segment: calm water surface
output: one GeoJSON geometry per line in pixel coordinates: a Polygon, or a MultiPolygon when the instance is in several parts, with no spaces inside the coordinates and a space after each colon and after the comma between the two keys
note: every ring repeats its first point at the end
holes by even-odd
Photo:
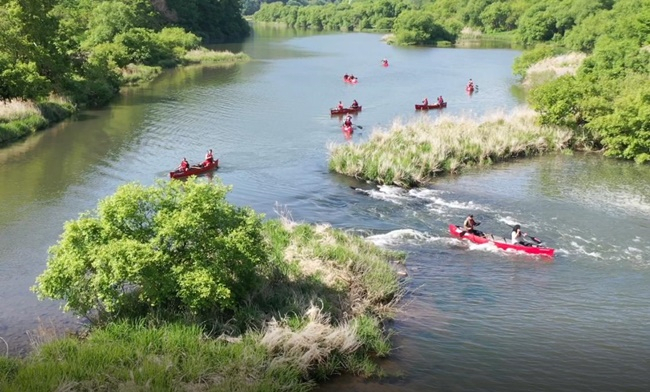
{"type": "Polygon", "coordinates": [[[74,328],[79,322],[58,310],[59,303],[39,300],[28,290],[45,267],[48,247],[56,243],[64,221],[75,218],[128,181],[150,184],[162,178],[186,156],[191,162],[200,160],[207,148],[213,148],[223,165],[214,175],[233,187],[229,200],[275,217],[278,206],[289,209],[295,220],[323,222],[360,232],[379,245],[408,251],[408,294],[395,323],[395,351],[383,365],[391,377],[381,381],[365,381],[349,376],[339,377],[319,389],[323,391],[474,391],[478,390],[547,391],[648,391],[650,384],[650,249],[650,168],[585,154],[546,156],[439,179],[429,188],[406,191],[391,187],[375,187],[327,172],[328,144],[362,141],[373,129],[418,116],[439,116],[441,112],[415,113],[412,105],[427,97],[431,100],[442,94],[449,103],[445,115],[474,116],[510,111],[522,103],[510,66],[519,52],[506,49],[397,48],[385,45],[376,34],[339,34],[297,35],[288,30],[257,31],[246,43],[227,47],[251,54],[252,62],[231,68],[188,68],[171,72],[147,87],[129,90],[106,110],[86,112],[77,119],[0,150],[0,337],[7,341],[9,354],[20,354],[29,351],[29,331],[43,327],[74,328]],[[504,235],[515,222],[557,249],[557,257],[552,261],[465,244],[449,238],[446,226],[472,212],[483,222],[481,229],[504,235]],[[357,98],[364,110],[353,119],[362,128],[347,142],[340,131],[340,120],[327,112],[340,100],[347,104],[357,98]],[[480,86],[480,92],[468,97],[463,87],[470,77],[480,86]],[[340,77],[351,72],[361,79],[358,85],[345,85],[340,77]],[[384,56],[391,62],[387,69],[379,65],[384,56]]]}

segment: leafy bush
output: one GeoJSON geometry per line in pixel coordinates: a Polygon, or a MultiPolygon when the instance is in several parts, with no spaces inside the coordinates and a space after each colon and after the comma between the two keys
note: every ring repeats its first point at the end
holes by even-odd
{"type": "Polygon", "coordinates": [[[128,62],[153,66],[158,65],[162,60],[166,60],[174,57],[173,49],[164,44],[152,30],[143,28],[134,28],[119,34],[115,37],[114,42],[127,48],[127,54],[128,62]]]}
{"type": "Polygon", "coordinates": [[[191,179],[185,181],[158,182],[155,186],[147,187],[133,183],[120,187],[115,194],[101,201],[95,213],[84,213],[76,220],[68,222],[58,244],[51,248],[47,269],[37,279],[37,285],[33,288],[40,297],[66,300],[65,308],[83,316],[95,311],[106,316],[121,314],[142,315],[152,311],[173,312],[190,312],[199,316],[236,306],[257,281],[256,269],[267,262],[266,247],[263,240],[261,216],[246,208],[235,207],[226,201],[225,197],[230,188],[220,184],[204,184],[191,179]]]}
{"type": "Polygon", "coordinates": [[[409,45],[433,44],[439,40],[450,40],[449,33],[446,32],[443,27],[435,22],[433,14],[415,10],[409,10],[401,13],[394,22],[393,31],[397,39],[398,43],[409,45]]]}

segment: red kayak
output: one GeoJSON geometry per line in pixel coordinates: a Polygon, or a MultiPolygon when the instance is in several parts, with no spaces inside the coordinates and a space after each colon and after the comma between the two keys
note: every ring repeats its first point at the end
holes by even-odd
{"type": "Polygon", "coordinates": [[[170,172],[169,173],[170,178],[181,178],[194,175],[198,175],[209,171],[215,169],[219,168],[219,160],[217,159],[212,162],[212,163],[205,166],[199,165],[193,165],[186,171],[182,171],[178,170],[170,172]]]}
{"type": "Polygon", "coordinates": [[[339,115],[351,113],[355,113],[361,111],[362,111],[362,106],[358,106],[356,107],[352,107],[340,109],[336,108],[334,109],[330,109],[331,115],[339,115]]]}
{"type": "Polygon", "coordinates": [[[502,237],[496,237],[491,234],[485,234],[485,237],[478,236],[470,233],[466,233],[461,237],[462,228],[456,225],[450,224],[449,227],[450,234],[454,237],[462,239],[466,239],[474,243],[479,244],[493,243],[498,248],[504,250],[513,250],[523,252],[530,254],[552,257],[554,256],[554,249],[537,245],[527,246],[508,243],[508,240],[502,237]]]}
{"type": "Polygon", "coordinates": [[[470,93],[474,92],[474,87],[472,86],[467,86],[466,89],[466,91],[470,93]]]}
{"type": "Polygon", "coordinates": [[[421,110],[438,109],[447,107],[447,102],[443,102],[442,104],[437,104],[439,103],[427,105],[418,104],[415,104],[415,110],[421,110]]]}
{"type": "Polygon", "coordinates": [[[352,133],[353,131],[353,126],[343,125],[342,127],[342,131],[346,133],[352,133]]]}

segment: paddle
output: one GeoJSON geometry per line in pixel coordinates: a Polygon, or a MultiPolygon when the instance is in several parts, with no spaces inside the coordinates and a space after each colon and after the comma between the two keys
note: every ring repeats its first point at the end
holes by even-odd
{"type": "Polygon", "coordinates": [[[541,244],[543,241],[536,237],[527,235],[525,236],[530,239],[536,243],[539,244],[541,244]]]}

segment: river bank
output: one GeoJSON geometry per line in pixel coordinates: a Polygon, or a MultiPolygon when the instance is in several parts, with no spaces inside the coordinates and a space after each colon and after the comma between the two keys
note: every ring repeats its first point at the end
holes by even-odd
{"type": "MultiPolygon", "coordinates": [[[[201,217],[195,224],[212,227],[210,214],[221,220],[224,214],[245,215],[245,222],[219,223],[220,230],[206,239],[194,230],[194,224],[184,219],[184,227],[185,239],[206,249],[238,242],[239,261],[225,260],[239,285],[252,278],[248,273],[241,275],[251,246],[266,250],[265,255],[251,255],[257,262],[255,284],[239,302],[228,305],[233,311],[215,312],[213,308],[208,319],[195,312],[169,312],[163,303],[147,317],[131,317],[139,306],[129,293],[117,292],[118,304],[128,302],[128,312],[121,312],[113,322],[95,324],[77,337],[58,337],[55,329],[32,336],[33,351],[25,358],[0,357],[0,386],[2,390],[54,390],[79,386],[89,389],[114,389],[149,386],[162,392],[201,386],[226,390],[309,390],[319,381],[341,372],[369,376],[383,373],[373,359],[389,355],[391,331],[386,322],[393,317],[403,289],[395,266],[404,264],[405,254],[382,249],[360,237],[325,225],[300,224],[291,220],[287,212],[281,219],[261,221],[262,216],[244,208],[237,208],[221,200],[229,188],[222,185],[201,184],[191,181],[166,183],[149,188],[127,185],[99,205],[93,232],[119,247],[130,246],[120,238],[111,240],[117,227],[102,229],[105,225],[112,225],[113,214],[130,203],[122,197],[127,194],[139,200],[142,193],[157,194],[157,189],[165,189],[165,200],[154,214],[158,223],[146,230],[174,242],[163,221],[168,213],[182,214],[183,197],[194,200],[206,195],[218,207],[193,205],[201,217]],[[261,242],[256,240],[255,227],[260,230],[261,242]]],[[[94,219],[87,215],[69,224],[37,285],[39,294],[46,295],[64,279],[67,283],[61,287],[72,309],[80,305],[75,282],[75,276],[88,283],[87,278],[94,282],[87,293],[108,305],[111,294],[102,288],[100,282],[111,277],[121,284],[141,288],[144,297],[157,290],[169,293],[168,278],[172,272],[155,274],[156,288],[147,284],[147,273],[165,263],[163,250],[155,263],[124,252],[132,271],[121,271],[118,259],[105,258],[92,240],[76,237],[94,219]],[[83,267],[84,258],[68,259],[68,252],[82,245],[69,243],[66,238],[88,243],[93,272],[78,274],[72,271],[83,267]]],[[[206,295],[207,266],[194,273],[181,251],[172,249],[172,267],[162,269],[169,271],[182,267],[180,295],[203,295],[203,301],[218,303],[222,295],[206,295]],[[192,281],[192,288],[181,286],[192,281]]],[[[146,247],[158,241],[144,239],[127,229],[123,234],[146,247]]],[[[138,212],[129,212],[128,216],[137,220],[138,212]]],[[[242,291],[233,286],[232,292],[242,291]]]]}
{"type": "MultiPolygon", "coordinates": [[[[65,97],[50,97],[47,101],[41,102],[22,101],[16,100],[0,103],[0,147],[24,138],[31,134],[45,129],[78,113],[82,110],[65,97]]],[[[243,53],[234,53],[227,51],[215,51],[204,48],[188,51],[182,58],[182,66],[219,66],[226,67],[249,61],[250,57],[243,53]]],[[[131,64],[120,70],[123,86],[141,86],[154,80],[163,72],[163,68],[159,66],[155,67],[131,64]]],[[[116,95],[120,94],[119,90],[116,95]]]]}

